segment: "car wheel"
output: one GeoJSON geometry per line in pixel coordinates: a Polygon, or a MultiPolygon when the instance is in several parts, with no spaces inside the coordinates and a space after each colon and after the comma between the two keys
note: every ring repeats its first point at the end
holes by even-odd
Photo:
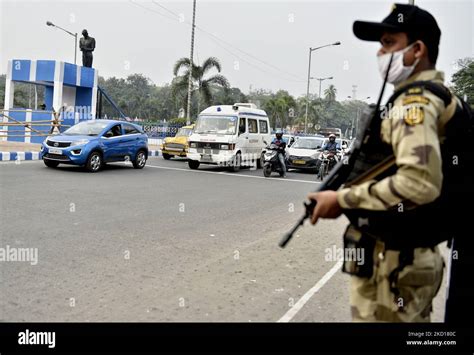
{"type": "Polygon", "coordinates": [[[269,164],[267,164],[263,166],[263,173],[265,177],[270,177],[271,175],[271,165],[269,164]]]}
{"type": "Polygon", "coordinates": [[[52,168],[56,168],[59,164],[59,162],[55,161],[47,160],[43,160],[45,165],[48,167],[52,168]]]}
{"type": "Polygon", "coordinates": [[[166,160],[170,160],[173,156],[174,155],[170,155],[166,153],[164,153],[162,154],[164,159],[166,160]]]}
{"type": "Polygon", "coordinates": [[[133,167],[136,169],[141,169],[145,167],[147,158],[146,152],[142,150],[139,150],[137,154],[135,159],[133,162],[133,167]]]}
{"type": "Polygon", "coordinates": [[[96,151],[93,151],[89,156],[86,163],[86,169],[90,172],[95,172],[99,171],[102,166],[102,157],[100,153],[96,151]]]}
{"type": "Polygon", "coordinates": [[[189,160],[188,163],[189,168],[195,170],[199,168],[200,164],[200,162],[198,161],[193,160],[189,160]]]}
{"type": "Polygon", "coordinates": [[[241,164],[241,154],[239,153],[237,153],[234,158],[232,164],[231,168],[230,166],[230,171],[234,172],[238,172],[240,170],[241,164]]]}

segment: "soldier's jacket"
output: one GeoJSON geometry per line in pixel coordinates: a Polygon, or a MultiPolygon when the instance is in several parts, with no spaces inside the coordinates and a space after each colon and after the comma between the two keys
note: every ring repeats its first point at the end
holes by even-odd
{"type": "MultiPolygon", "coordinates": [[[[429,203],[435,200],[440,194],[443,178],[440,145],[444,137],[444,127],[455,111],[457,100],[454,95],[451,103],[446,108],[442,100],[430,92],[421,88],[413,88],[398,97],[384,118],[381,125],[381,137],[383,141],[391,145],[396,158],[397,172],[393,175],[378,181],[374,180],[338,190],[337,200],[342,208],[347,209],[386,210],[402,203],[408,208],[429,203]]],[[[396,90],[414,81],[431,81],[443,84],[444,76],[442,72],[434,70],[428,70],[413,75],[408,79],[395,87],[396,90]]]]}

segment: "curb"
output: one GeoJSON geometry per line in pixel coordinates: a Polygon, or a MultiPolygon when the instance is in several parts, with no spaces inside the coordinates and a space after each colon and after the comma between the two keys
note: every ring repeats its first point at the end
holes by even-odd
{"type": "Polygon", "coordinates": [[[148,156],[156,156],[156,157],[160,156],[159,153],[159,151],[157,150],[150,150],[148,154],[148,156]]]}
{"type": "MultiPolygon", "coordinates": [[[[0,152],[0,161],[18,161],[39,160],[39,153],[41,152],[0,152]]],[[[158,150],[151,150],[148,155],[149,157],[151,156],[156,157],[160,156],[158,150]]]]}
{"type": "Polygon", "coordinates": [[[0,161],[13,161],[20,160],[18,161],[29,160],[39,160],[39,153],[41,152],[0,152],[0,161]]]}

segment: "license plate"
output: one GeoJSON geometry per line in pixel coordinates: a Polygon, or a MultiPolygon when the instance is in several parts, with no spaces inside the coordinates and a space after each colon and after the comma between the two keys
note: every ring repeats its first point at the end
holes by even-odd
{"type": "Polygon", "coordinates": [[[210,155],[202,155],[201,157],[201,161],[208,161],[206,162],[212,161],[212,156],[210,155]]]}
{"type": "Polygon", "coordinates": [[[306,164],[306,161],[302,160],[293,160],[293,164],[298,164],[302,165],[306,164]]]}
{"type": "Polygon", "coordinates": [[[62,151],[61,149],[53,148],[49,148],[48,152],[51,154],[53,154],[62,155],[62,151]]]}

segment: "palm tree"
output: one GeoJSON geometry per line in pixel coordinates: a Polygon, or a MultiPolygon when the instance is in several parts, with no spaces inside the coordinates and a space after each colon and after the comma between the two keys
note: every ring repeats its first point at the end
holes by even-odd
{"type": "Polygon", "coordinates": [[[324,92],[325,98],[327,101],[332,102],[336,100],[337,89],[336,89],[334,85],[331,84],[324,92]]]}
{"type": "MultiPolygon", "coordinates": [[[[204,78],[208,71],[214,68],[219,72],[221,71],[221,65],[218,59],[214,57],[210,57],[205,60],[201,66],[198,66],[193,63],[192,70],[192,91],[196,90],[199,94],[198,101],[198,113],[200,109],[201,98],[207,106],[211,106],[213,99],[212,87],[215,85],[223,87],[226,91],[230,86],[228,80],[222,74],[216,74],[208,78],[204,78]]],[[[175,76],[172,83],[172,95],[175,99],[179,92],[186,103],[187,101],[187,96],[190,62],[189,58],[181,58],[174,64],[173,73],[175,76]],[[179,77],[178,74],[182,68],[185,71],[179,77]]]]}

